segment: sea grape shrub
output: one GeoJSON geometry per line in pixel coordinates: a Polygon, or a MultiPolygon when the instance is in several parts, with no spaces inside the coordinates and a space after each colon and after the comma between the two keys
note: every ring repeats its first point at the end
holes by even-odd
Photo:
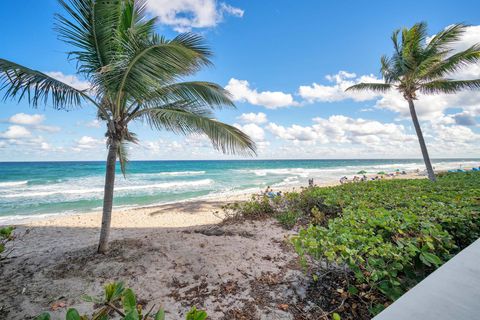
{"type": "MultiPolygon", "coordinates": [[[[304,262],[307,255],[317,260],[325,260],[340,265],[347,265],[354,274],[360,292],[377,292],[389,301],[393,301],[460,250],[474,241],[479,237],[480,220],[480,173],[468,173],[448,174],[439,178],[437,183],[433,184],[426,180],[418,180],[376,181],[344,185],[317,191],[327,205],[341,207],[343,212],[335,218],[331,219],[324,225],[311,225],[292,238],[292,242],[304,262]]],[[[375,308],[374,314],[382,308],[375,308]]]]}
{"type": "MultiPolygon", "coordinates": [[[[84,296],[83,299],[88,302],[91,302],[100,307],[90,316],[84,315],[80,315],[76,309],[72,308],[68,309],[65,320],[104,320],[113,319],[115,314],[117,320],[119,315],[122,320],[165,320],[165,311],[161,308],[154,314],[152,313],[154,306],[146,312],[142,309],[142,305],[137,303],[136,297],[133,291],[129,288],[125,288],[122,282],[105,284],[104,289],[104,297],[100,297],[84,296]]],[[[203,320],[207,319],[207,313],[202,310],[198,310],[193,306],[186,315],[186,320],[203,320]]],[[[50,313],[43,313],[35,318],[35,320],[51,320],[50,313]]]]}
{"type": "Polygon", "coordinates": [[[421,219],[414,213],[398,213],[380,209],[371,211],[360,210],[344,212],[341,218],[331,220],[327,226],[313,226],[302,230],[292,240],[297,251],[302,256],[307,254],[317,259],[325,258],[329,261],[338,264],[347,264],[354,273],[358,284],[366,284],[370,287],[381,292],[391,300],[395,300],[411,286],[433,269],[450,258],[450,252],[455,246],[450,235],[434,223],[421,219]]]}
{"type": "Polygon", "coordinates": [[[275,212],[275,210],[271,203],[269,198],[265,195],[253,195],[249,201],[241,202],[236,202],[229,204],[224,205],[222,208],[224,212],[226,221],[232,220],[239,220],[248,219],[255,220],[262,219],[273,216],[275,212]]]}
{"type": "Polygon", "coordinates": [[[227,221],[231,220],[254,219],[262,219],[272,217],[277,219],[281,225],[288,229],[292,228],[299,223],[305,225],[309,223],[320,224],[325,224],[327,220],[336,216],[341,212],[341,207],[337,205],[333,206],[325,204],[321,194],[322,192],[320,188],[302,188],[301,192],[288,192],[271,197],[264,195],[255,195],[248,201],[229,204],[223,207],[227,221]]]}

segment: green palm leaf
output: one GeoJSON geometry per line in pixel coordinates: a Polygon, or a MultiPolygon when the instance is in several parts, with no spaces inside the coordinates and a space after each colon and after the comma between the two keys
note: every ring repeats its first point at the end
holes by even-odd
{"type": "Polygon", "coordinates": [[[428,94],[432,94],[445,93],[449,94],[456,93],[459,91],[467,89],[480,89],[480,79],[472,80],[452,80],[446,79],[444,80],[438,80],[429,82],[424,84],[421,88],[421,92],[428,94]]]}
{"type": "Polygon", "coordinates": [[[85,91],[76,89],[62,82],[39,71],[30,69],[26,67],[4,59],[0,59],[0,91],[4,91],[3,100],[16,99],[19,101],[26,99],[31,106],[36,107],[41,104],[47,105],[50,101],[55,109],[60,109],[69,110],[75,107],[79,107],[83,99],[90,99],[85,91]]]}
{"type": "Polygon", "coordinates": [[[369,90],[380,93],[383,93],[387,91],[392,88],[392,85],[391,85],[387,83],[358,83],[360,84],[353,85],[346,89],[346,91],[358,91],[369,90]]]}
{"type": "Polygon", "coordinates": [[[143,115],[151,126],[159,130],[166,130],[185,135],[194,134],[205,134],[211,141],[214,148],[225,153],[245,154],[246,155],[256,154],[256,149],[255,144],[248,135],[244,134],[241,130],[213,119],[209,118],[204,115],[181,109],[165,108],[152,108],[144,111],[143,115]]]}

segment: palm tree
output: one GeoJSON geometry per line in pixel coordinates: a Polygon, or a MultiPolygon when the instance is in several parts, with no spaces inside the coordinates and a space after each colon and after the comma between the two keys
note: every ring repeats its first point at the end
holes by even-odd
{"type": "Polygon", "coordinates": [[[435,176],[415,109],[414,102],[417,98],[417,92],[424,94],[455,93],[463,89],[480,89],[480,79],[468,80],[454,80],[447,77],[452,73],[472,63],[478,62],[480,58],[480,46],[476,44],[465,50],[454,53],[452,49],[453,42],[458,41],[465,30],[466,26],[461,24],[455,24],[438,33],[427,42],[427,23],[417,23],[411,28],[394,31],[391,38],[394,46],[394,53],[392,57],[382,56],[381,61],[381,71],[385,83],[361,83],[351,86],[346,90],[370,90],[381,93],[393,88],[399,91],[408,103],[411,116],[417,135],[430,181],[435,181],[435,176]]]}
{"type": "Polygon", "coordinates": [[[56,30],[59,34],[59,38],[75,48],[67,54],[76,61],[78,73],[92,84],[89,90],[80,90],[40,72],[4,59],[0,59],[0,90],[6,91],[4,97],[28,101],[31,106],[50,105],[55,109],[68,110],[87,104],[95,106],[98,112],[98,118],[106,123],[106,142],[108,149],[103,206],[103,213],[98,252],[106,253],[110,230],[116,163],[118,158],[124,176],[127,162],[126,144],[138,142],[135,135],[127,126],[133,121],[144,121],[154,129],[171,131],[180,134],[205,134],[211,140],[213,147],[225,153],[255,154],[255,143],[245,134],[236,128],[213,119],[213,111],[223,106],[234,107],[228,92],[215,83],[195,81],[183,81],[184,77],[190,76],[203,67],[211,65],[211,52],[200,36],[190,33],[181,34],[170,41],[154,32],[156,18],[147,19],[145,12],[146,0],[58,0],[66,14],[56,16],[56,30]]]}

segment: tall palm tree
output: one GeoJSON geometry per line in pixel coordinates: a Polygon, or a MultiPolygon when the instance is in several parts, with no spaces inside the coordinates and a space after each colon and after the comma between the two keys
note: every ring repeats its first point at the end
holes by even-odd
{"type": "Polygon", "coordinates": [[[56,30],[59,34],[59,38],[75,48],[67,54],[77,62],[77,72],[91,83],[90,90],[80,90],[40,72],[4,59],[0,59],[0,90],[5,92],[4,99],[12,98],[28,101],[31,106],[50,105],[55,109],[68,110],[87,104],[95,106],[98,112],[98,118],[106,123],[106,141],[108,149],[103,206],[103,212],[98,253],[106,253],[110,230],[116,163],[118,159],[124,175],[127,159],[126,144],[137,142],[136,136],[128,127],[132,121],[144,121],[154,129],[171,131],[180,134],[204,134],[210,138],[213,147],[225,153],[255,154],[255,144],[246,134],[232,126],[219,122],[213,118],[213,111],[224,106],[235,107],[227,91],[215,83],[183,80],[205,66],[211,65],[211,52],[200,36],[189,33],[181,34],[170,41],[156,34],[154,29],[156,18],[148,19],[145,13],[146,0],[58,0],[66,14],[56,16],[56,30]]]}
{"type": "Polygon", "coordinates": [[[394,52],[392,57],[382,56],[381,61],[381,71],[385,83],[361,83],[351,86],[346,90],[370,90],[381,93],[391,89],[397,89],[408,103],[411,116],[417,135],[430,181],[435,181],[435,176],[415,109],[414,102],[417,98],[417,92],[425,94],[455,93],[463,89],[480,89],[480,79],[468,80],[455,80],[448,78],[452,73],[469,64],[478,62],[480,58],[480,46],[476,44],[463,51],[453,52],[453,42],[458,41],[465,30],[466,26],[461,24],[455,24],[438,33],[427,42],[427,23],[417,23],[411,28],[394,31],[391,38],[394,46],[394,52]]]}

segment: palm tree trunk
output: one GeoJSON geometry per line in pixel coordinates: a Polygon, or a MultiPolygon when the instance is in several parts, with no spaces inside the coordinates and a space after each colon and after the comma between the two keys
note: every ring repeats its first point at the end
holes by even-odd
{"type": "Polygon", "coordinates": [[[110,144],[109,148],[106,165],[106,171],[104,191],[103,209],[101,230],[99,243],[97,251],[99,253],[105,253],[108,248],[108,240],[110,232],[111,219],[113,200],[116,161],[118,145],[118,142],[114,141],[110,144]]]}
{"type": "Polygon", "coordinates": [[[428,152],[423,135],[417,116],[414,105],[413,100],[410,99],[408,100],[410,112],[412,119],[417,135],[422,153],[423,157],[426,167],[429,179],[434,182],[436,181],[435,173],[434,173],[429,156],[428,152]]]}

